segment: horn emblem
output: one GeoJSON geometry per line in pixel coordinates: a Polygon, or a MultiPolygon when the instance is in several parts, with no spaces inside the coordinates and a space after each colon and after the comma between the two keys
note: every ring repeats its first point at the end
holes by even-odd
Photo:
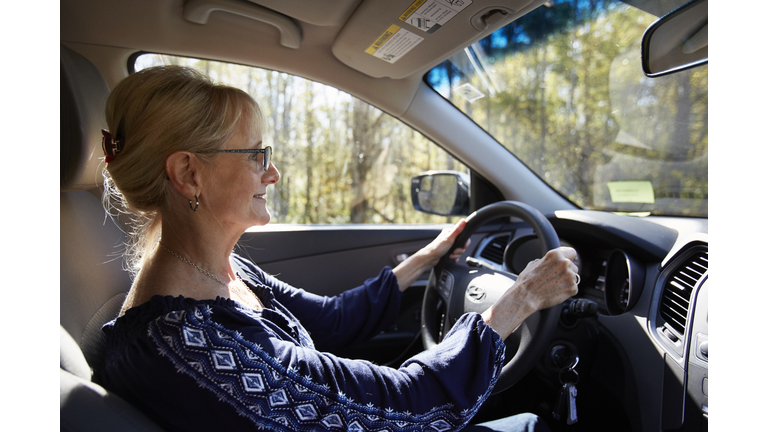
{"type": "Polygon", "coordinates": [[[486,298],[486,293],[483,288],[478,286],[473,285],[468,288],[466,294],[470,301],[477,303],[481,302],[486,298]]]}

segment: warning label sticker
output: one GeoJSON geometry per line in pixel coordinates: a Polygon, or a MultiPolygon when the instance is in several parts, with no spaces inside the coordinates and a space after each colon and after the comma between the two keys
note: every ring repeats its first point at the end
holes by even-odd
{"type": "Polygon", "coordinates": [[[412,25],[429,34],[433,33],[443,26],[460,12],[472,3],[472,0],[415,0],[413,4],[398,18],[402,21],[412,25]]]}
{"type": "Polygon", "coordinates": [[[420,43],[424,38],[400,27],[396,25],[391,25],[372,45],[367,48],[365,52],[390,63],[394,63],[420,43]]]}

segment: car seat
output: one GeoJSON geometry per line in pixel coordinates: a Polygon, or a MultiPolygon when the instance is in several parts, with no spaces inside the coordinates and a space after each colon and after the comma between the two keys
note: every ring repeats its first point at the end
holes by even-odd
{"type": "Polygon", "coordinates": [[[61,45],[60,92],[60,284],[60,430],[65,431],[162,431],[159,427],[126,401],[91,381],[93,368],[102,359],[105,342],[100,326],[117,316],[131,284],[130,276],[123,269],[122,249],[127,237],[116,222],[106,216],[101,197],[103,159],[100,130],[106,127],[104,108],[109,89],[96,67],[85,58],[71,49],[61,45]]]}

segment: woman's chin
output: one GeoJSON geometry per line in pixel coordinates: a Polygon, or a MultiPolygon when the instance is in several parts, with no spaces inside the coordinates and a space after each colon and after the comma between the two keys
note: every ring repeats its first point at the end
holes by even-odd
{"type": "Polygon", "coordinates": [[[271,220],[271,216],[269,212],[265,211],[266,212],[261,212],[254,218],[255,226],[263,226],[268,224],[271,220]]]}
{"type": "Polygon", "coordinates": [[[255,198],[256,203],[252,209],[253,215],[252,219],[252,223],[256,226],[263,226],[268,224],[271,219],[271,215],[265,199],[261,198],[255,198]]]}

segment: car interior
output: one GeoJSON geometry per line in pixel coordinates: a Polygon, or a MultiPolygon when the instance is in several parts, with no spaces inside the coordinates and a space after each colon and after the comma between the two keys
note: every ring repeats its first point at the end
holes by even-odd
{"type": "MultiPolygon", "coordinates": [[[[613,54],[603,74],[619,81],[624,66],[634,68],[645,91],[663,79],[704,76],[703,93],[689,92],[706,106],[706,44],[707,2],[524,0],[138,0],[132,1],[62,0],[60,12],[60,428],[67,431],[126,430],[163,430],[143,413],[92,380],[94,366],[102,359],[105,340],[100,327],[117,317],[132,281],[122,256],[130,224],[125,215],[108,214],[103,195],[104,155],[101,146],[105,103],[111,89],[155,54],[173,59],[189,58],[278,72],[337,89],[372,106],[414,130],[457,162],[450,166],[413,167],[399,186],[412,214],[428,214],[414,223],[381,214],[359,224],[354,217],[341,223],[288,218],[275,203],[276,223],[246,231],[237,250],[269,273],[294,286],[323,295],[334,295],[357,285],[419,250],[459,217],[468,217],[472,224],[460,241],[471,240],[458,265],[442,261],[433,272],[424,274],[404,295],[396,325],[360,346],[348,347],[335,354],[394,367],[437,342],[462,313],[486,308],[528,263],[557,245],[571,246],[578,252],[579,295],[530,319],[506,343],[510,361],[499,384],[476,418],[478,422],[524,412],[538,413],[552,430],[700,431],[708,428],[708,250],[706,113],[677,145],[655,144],[636,122],[575,115],[571,135],[584,134],[577,124],[595,122],[611,139],[611,146],[572,144],[570,152],[553,153],[590,175],[583,188],[557,161],[542,169],[539,133],[522,132],[524,117],[536,115],[529,104],[544,97],[533,91],[528,102],[508,98],[518,115],[510,141],[529,140],[530,146],[500,144],[500,117],[474,102],[471,94],[504,94],[500,59],[494,68],[477,64],[502,58],[499,50],[484,58],[478,47],[499,47],[501,35],[517,34],[521,54],[540,53],[541,64],[510,63],[536,89],[545,86],[536,73],[567,73],[569,69],[554,62],[559,45],[541,49],[527,20],[559,22],[550,35],[566,34],[563,26],[574,24],[557,11],[585,7],[611,14],[618,5],[643,11],[645,21],[632,23],[637,55],[613,54]],[[579,388],[573,420],[559,408],[562,387],[569,382],[579,388]],[[476,59],[477,80],[452,78],[452,74],[470,77],[461,59],[476,59]],[[597,168],[578,165],[587,160],[599,160],[597,168]],[[674,58],[660,49],[685,52],[674,58]],[[448,196],[447,206],[433,198],[448,196]],[[450,85],[441,90],[444,75],[450,85]]],[[[647,103],[616,90],[606,97],[606,112],[641,110],[647,103]]],[[[695,104],[683,114],[679,108],[667,116],[702,116],[695,104]]],[[[594,34],[596,26],[580,23],[573,35],[594,34]]],[[[586,87],[570,87],[574,93],[598,91],[599,84],[586,82],[586,87]]],[[[275,143],[275,160],[289,159],[275,143]]],[[[573,80],[589,80],[573,66],[573,80]]],[[[579,56],[573,38],[568,56],[579,56]]],[[[612,40],[605,45],[631,44],[612,40]]]]}

